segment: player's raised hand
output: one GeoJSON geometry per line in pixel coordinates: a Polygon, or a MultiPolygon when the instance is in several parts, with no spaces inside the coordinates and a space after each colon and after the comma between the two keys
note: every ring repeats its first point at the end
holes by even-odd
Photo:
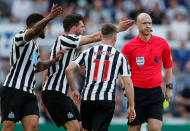
{"type": "Polygon", "coordinates": [[[135,21],[130,19],[129,20],[125,20],[125,17],[122,17],[119,22],[118,29],[117,31],[120,32],[125,31],[134,24],[135,21]]]}
{"type": "Polygon", "coordinates": [[[127,19],[125,18],[127,17],[123,16],[121,17],[119,22],[125,21],[127,19]]]}
{"type": "Polygon", "coordinates": [[[136,113],[134,107],[130,107],[130,105],[128,108],[126,117],[128,118],[130,124],[136,117],[136,113]]]}
{"type": "Polygon", "coordinates": [[[63,12],[61,7],[56,4],[53,4],[52,7],[51,11],[48,16],[50,19],[53,19],[59,15],[63,12]]]}

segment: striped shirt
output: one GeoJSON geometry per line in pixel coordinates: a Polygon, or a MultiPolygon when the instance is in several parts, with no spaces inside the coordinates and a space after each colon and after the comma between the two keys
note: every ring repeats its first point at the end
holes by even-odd
{"type": "Polygon", "coordinates": [[[85,77],[85,85],[82,92],[82,99],[85,100],[92,100],[90,101],[97,100],[114,100],[115,98],[115,90],[116,80],[118,76],[119,72],[121,76],[129,76],[131,75],[128,62],[124,55],[118,51],[113,47],[109,45],[107,45],[101,44],[88,49],[82,52],[77,59],[72,62],[74,62],[79,66],[84,65],[85,67],[86,72],[85,77]]]}
{"type": "Polygon", "coordinates": [[[24,40],[25,35],[26,31],[18,33],[14,36],[11,48],[10,57],[10,70],[4,82],[3,86],[12,87],[26,92],[33,93],[33,90],[35,86],[35,75],[36,65],[38,62],[40,57],[39,54],[39,48],[35,41],[34,40],[28,41],[28,42],[24,40]]]}
{"type": "Polygon", "coordinates": [[[45,86],[44,84],[43,90],[50,90],[59,91],[63,93],[63,94],[67,94],[69,87],[69,85],[66,78],[65,74],[65,70],[66,68],[73,59],[75,56],[76,47],[77,48],[79,47],[79,43],[80,43],[81,36],[69,35],[61,35],[63,36],[59,36],[55,42],[52,48],[51,53],[50,59],[51,59],[55,58],[58,51],[64,48],[65,49],[67,49],[67,53],[63,54],[62,59],[54,65],[49,68],[48,71],[48,75],[46,79],[45,86]]]}

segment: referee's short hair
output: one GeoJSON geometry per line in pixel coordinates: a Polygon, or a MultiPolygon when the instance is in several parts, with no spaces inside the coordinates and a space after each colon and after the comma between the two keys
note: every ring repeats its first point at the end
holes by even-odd
{"type": "Polygon", "coordinates": [[[29,15],[26,20],[26,25],[29,29],[30,28],[38,22],[44,18],[41,14],[37,13],[32,13],[34,14],[29,15]]]}
{"type": "Polygon", "coordinates": [[[117,29],[113,24],[107,23],[109,24],[104,24],[101,29],[101,32],[103,39],[112,39],[117,33],[117,29]]]}
{"type": "Polygon", "coordinates": [[[68,14],[70,15],[66,15],[63,20],[63,27],[65,32],[69,32],[70,30],[73,26],[77,26],[79,23],[79,21],[83,21],[84,19],[82,15],[78,14],[68,14]]]}

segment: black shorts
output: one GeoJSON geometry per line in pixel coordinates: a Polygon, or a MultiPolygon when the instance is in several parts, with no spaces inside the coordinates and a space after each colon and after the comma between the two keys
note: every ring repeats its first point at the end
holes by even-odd
{"type": "Polygon", "coordinates": [[[39,112],[37,100],[36,96],[27,92],[22,91],[15,88],[5,87],[1,87],[3,88],[1,94],[1,103],[2,119],[1,123],[2,122],[5,120],[7,120],[17,122],[21,120],[24,116],[33,115],[38,115],[39,117],[39,112]]]}
{"type": "Polygon", "coordinates": [[[95,131],[108,131],[108,128],[112,119],[115,107],[115,101],[108,101],[104,100],[100,101],[83,101],[82,99],[81,104],[81,113],[82,127],[90,131],[93,129],[95,131]]]}
{"type": "Polygon", "coordinates": [[[162,92],[161,87],[152,88],[150,89],[146,89],[135,87],[134,86],[135,100],[135,106],[136,116],[135,120],[130,123],[128,121],[128,125],[140,125],[145,122],[150,118],[157,119],[161,121],[162,121],[163,107],[164,96],[162,92]]]}
{"type": "Polygon", "coordinates": [[[80,115],[78,110],[76,106],[72,100],[67,96],[58,91],[43,91],[42,94],[42,100],[48,111],[51,117],[55,123],[58,127],[62,126],[67,122],[72,120],[76,120],[80,121],[80,115]]]}

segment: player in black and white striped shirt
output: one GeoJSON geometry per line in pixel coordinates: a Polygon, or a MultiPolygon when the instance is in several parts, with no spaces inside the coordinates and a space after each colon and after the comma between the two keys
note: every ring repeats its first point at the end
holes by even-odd
{"type": "Polygon", "coordinates": [[[14,36],[12,45],[11,49],[10,60],[10,71],[7,76],[2,88],[1,97],[1,101],[2,121],[3,125],[2,130],[5,131],[13,131],[15,126],[16,122],[21,121],[23,126],[25,130],[38,131],[38,125],[39,113],[37,101],[36,97],[33,92],[35,85],[35,72],[43,71],[48,68],[57,61],[61,59],[61,57],[63,50],[61,50],[53,60],[49,62],[39,62],[39,48],[35,41],[39,38],[45,38],[45,28],[48,22],[54,18],[62,12],[62,8],[57,6],[53,5],[51,12],[48,16],[44,18],[41,14],[32,14],[26,18],[26,23],[27,29],[14,36]]]}
{"type": "MultiPolygon", "coordinates": [[[[60,62],[48,69],[48,76],[44,85],[42,95],[42,100],[52,118],[58,127],[60,126],[64,126],[68,130],[79,130],[79,124],[77,120],[79,120],[79,113],[75,105],[71,99],[67,95],[67,94],[69,87],[65,74],[65,70],[66,68],[73,59],[75,54],[75,51],[79,46],[98,41],[100,41],[100,32],[97,32],[90,35],[82,36],[81,36],[83,33],[85,29],[84,30],[83,17],[80,15],[76,14],[72,14],[66,16],[63,21],[64,33],[64,35],[59,36],[55,42],[52,48],[51,55],[51,59],[55,57],[55,55],[60,49],[64,48],[68,49],[67,53],[63,55],[63,56],[60,62]],[[59,108],[57,108],[57,105],[59,105],[59,108]]],[[[132,25],[134,21],[132,20],[127,20],[129,21],[122,20],[119,24],[118,28],[118,32],[120,32],[126,30],[132,25]]]]}
{"type": "Polygon", "coordinates": [[[82,126],[84,130],[107,131],[113,115],[115,106],[115,94],[116,80],[119,73],[125,86],[125,93],[128,98],[129,106],[127,114],[129,118],[129,122],[133,120],[135,116],[134,105],[134,94],[133,85],[130,76],[130,72],[129,65],[124,55],[118,51],[113,47],[116,41],[116,33],[117,35],[116,27],[111,24],[104,24],[101,30],[102,36],[102,44],[93,47],[86,50],[80,54],[78,58],[69,65],[66,70],[66,75],[74,97],[76,101],[80,101],[80,96],[76,88],[73,80],[72,73],[75,70],[79,67],[83,65],[85,66],[86,73],[85,78],[85,85],[82,92],[81,110],[80,108],[81,114],[82,126]]]}

